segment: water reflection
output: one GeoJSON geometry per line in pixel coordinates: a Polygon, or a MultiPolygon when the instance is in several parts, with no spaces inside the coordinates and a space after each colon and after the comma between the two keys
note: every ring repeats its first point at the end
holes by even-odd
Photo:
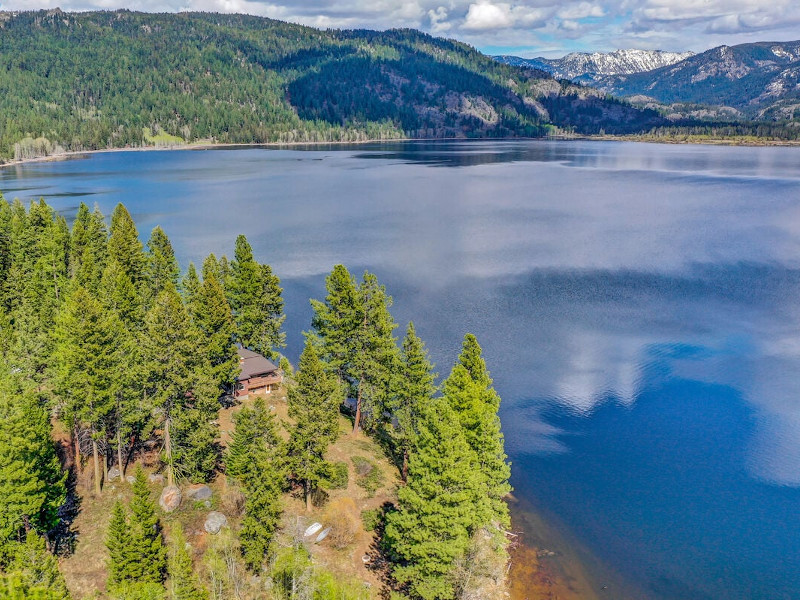
{"type": "Polygon", "coordinates": [[[295,359],[311,317],[307,298],[324,295],[324,276],[336,262],[376,272],[395,298],[395,313],[401,324],[413,319],[444,375],[455,358],[464,330],[478,334],[503,400],[502,417],[518,494],[558,517],[601,558],[645,587],[653,598],[787,598],[800,596],[800,536],[795,517],[800,501],[800,306],[800,172],[795,149],[544,142],[459,142],[302,149],[100,154],[87,159],[0,169],[0,186],[25,199],[45,196],[69,217],[80,195],[87,194],[108,214],[120,200],[130,208],[144,236],[158,223],[167,231],[183,264],[212,252],[231,254],[236,233],[246,233],[260,259],[270,262],[284,281],[287,310],[288,354],[295,359]]]}

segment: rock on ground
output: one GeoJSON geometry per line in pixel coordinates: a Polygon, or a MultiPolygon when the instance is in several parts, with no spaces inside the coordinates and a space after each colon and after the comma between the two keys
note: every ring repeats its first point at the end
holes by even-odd
{"type": "Polygon", "coordinates": [[[159,506],[166,512],[171,512],[178,508],[181,502],[182,496],[180,489],[176,486],[166,486],[163,490],[159,499],[159,506]]]}
{"type": "Polygon", "coordinates": [[[220,531],[222,527],[227,525],[227,517],[220,512],[212,511],[209,514],[205,522],[204,527],[205,531],[211,534],[216,534],[220,531]]]}
{"type": "Polygon", "coordinates": [[[198,501],[209,500],[212,496],[212,491],[210,487],[204,484],[193,484],[187,488],[186,495],[190,499],[198,501]]]}

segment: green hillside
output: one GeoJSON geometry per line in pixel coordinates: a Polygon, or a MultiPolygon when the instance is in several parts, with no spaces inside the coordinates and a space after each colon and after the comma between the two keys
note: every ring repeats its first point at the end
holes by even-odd
{"type": "Polygon", "coordinates": [[[372,31],[325,31],[257,17],[205,13],[147,14],[127,11],[68,13],[57,10],[0,14],[0,114],[0,159],[23,158],[61,151],[204,141],[227,143],[341,141],[409,137],[496,137],[545,135],[562,126],[582,132],[637,132],[662,124],[655,112],[638,110],[586,88],[556,82],[543,73],[499,64],[464,44],[408,30],[372,31]]]}

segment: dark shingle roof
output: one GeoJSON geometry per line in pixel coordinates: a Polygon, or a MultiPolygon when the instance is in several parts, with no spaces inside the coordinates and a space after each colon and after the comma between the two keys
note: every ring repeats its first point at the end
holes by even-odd
{"type": "Polygon", "coordinates": [[[257,376],[272,373],[278,370],[277,366],[262,355],[245,348],[239,347],[237,350],[239,357],[239,363],[242,371],[236,380],[242,380],[251,378],[257,376]]]}

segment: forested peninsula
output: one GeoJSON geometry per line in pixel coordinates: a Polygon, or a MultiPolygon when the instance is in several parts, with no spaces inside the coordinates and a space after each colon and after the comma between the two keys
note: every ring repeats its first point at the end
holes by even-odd
{"type": "Polygon", "coordinates": [[[245,236],[237,237],[233,259],[210,254],[199,269],[192,264],[182,271],[166,233],[156,226],[143,246],[133,219],[122,204],[108,218],[82,204],[69,222],[43,201],[10,203],[0,198],[0,570],[0,598],[54,600],[97,598],[121,600],[338,599],[439,599],[504,597],[508,546],[510,474],[497,412],[500,403],[475,336],[466,333],[460,355],[441,383],[411,322],[398,341],[389,295],[371,272],[358,279],[338,264],[326,278],[326,297],[312,301],[313,315],[296,370],[280,352],[285,342],[281,281],[268,265],[258,263],[245,236]],[[267,385],[257,377],[266,370],[280,382],[267,385]]]}
{"type": "Polygon", "coordinates": [[[126,11],[69,13],[56,10],[0,14],[0,161],[19,160],[70,151],[190,144],[331,142],[410,138],[535,137],[564,133],[636,133],[670,123],[654,111],[638,109],[590,88],[554,79],[546,72],[503,65],[460,42],[433,37],[414,30],[321,30],[259,17],[205,13],[149,14],[126,11]]]}

